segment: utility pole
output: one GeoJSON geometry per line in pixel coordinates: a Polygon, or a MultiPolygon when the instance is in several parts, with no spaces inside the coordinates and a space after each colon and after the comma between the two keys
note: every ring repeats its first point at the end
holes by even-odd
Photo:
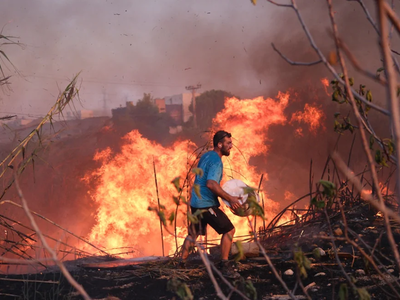
{"type": "Polygon", "coordinates": [[[191,90],[192,92],[192,97],[193,115],[194,126],[195,128],[197,127],[196,112],[195,96],[196,90],[201,88],[201,84],[197,84],[196,86],[191,86],[193,85],[187,86],[184,88],[187,90],[191,90]]]}

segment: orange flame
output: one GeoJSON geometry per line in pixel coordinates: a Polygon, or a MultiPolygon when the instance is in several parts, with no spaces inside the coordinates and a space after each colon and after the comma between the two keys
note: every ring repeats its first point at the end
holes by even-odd
{"type": "MultiPolygon", "coordinates": [[[[192,152],[195,146],[191,141],[178,141],[171,147],[167,148],[143,138],[138,131],[133,131],[125,136],[125,144],[122,148],[120,153],[113,153],[109,148],[96,154],[95,159],[102,163],[101,167],[91,174],[87,175],[84,179],[88,181],[96,180],[97,186],[91,195],[98,206],[96,217],[97,224],[92,228],[89,238],[91,242],[108,250],[118,248],[129,247],[132,256],[151,255],[157,255],[161,254],[160,224],[158,216],[152,211],[148,211],[148,206],[157,206],[157,199],[153,167],[153,159],[156,166],[160,202],[171,212],[176,207],[171,197],[177,193],[170,181],[177,176],[183,177],[187,174],[188,154],[192,152]]],[[[213,122],[213,130],[223,129],[232,133],[235,148],[231,152],[231,156],[223,158],[224,164],[224,175],[223,182],[231,178],[241,179],[250,186],[257,187],[261,177],[255,166],[249,165],[250,159],[255,156],[267,153],[268,129],[271,124],[284,124],[288,121],[283,112],[288,105],[289,93],[279,93],[276,100],[270,98],[264,99],[260,97],[253,99],[239,100],[235,98],[226,99],[224,108],[215,118],[213,122]]],[[[237,230],[237,235],[249,234],[248,219],[234,216],[228,211],[230,217],[237,230]]],[[[307,120],[307,114],[320,112],[318,109],[306,106],[304,113],[300,113],[294,117],[298,122],[308,122],[310,129],[316,129],[315,124],[307,120]]],[[[278,204],[264,195],[265,210],[267,219],[271,219],[278,208],[278,204]]],[[[164,232],[164,240],[166,253],[171,253],[175,251],[175,244],[174,237],[164,232]]],[[[177,229],[178,235],[182,237],[186,234],[183,217],[186,207],[180,207],[179,215],[181,219],[177,229]]],[[[268,178],[266,173],[264,179],[268,178]]]]}
{"type": "Polygon", "coordinates": [[[88,240],[107,249],[113,249],[125,247],[131,247],[131,251],[136,255],[150,254],[160,254],[160,243],[160,225],[159,220],[155,213],[147,210],[150,205],[157,205],[157,199],[153,166],[153,160],[156,167],[157,179],[159,187],[159,196],[161,204],[169,208],[175,206],[171,196],[177,193],[170,182],[175,176],[186,173],[188,152],[192,150],[193,144],[189,142],[177,142],[170,148],[165,148],[142,137],[136,129],[125,136],[126,144],[121,148],[121,153],[113,154],[109,148],[96,154],[95,159],[103,163],[102,167],[85,178],[87,181],[97,177],[99,181],[98,187],[92,197],[99,205],[96,215],[97,224],[93,227],[88,240]]]}
{"type": "Polygon", "coordinates": [[[324,87],[325,93],[328,95],[326,96],[331,96],[329,92],[328,93],[329,81],[327,78],[323,78],[322,77],[321,82],[324,87]]]}
{"type": "MultiPolygon", "coordinates": [[[[297,112],[292,114],[292,117],[290,123],[298,122],[299,123],[304,123],[308,125],[310,132],[316,135],[318,128],[322,127],[320,128],[325,131],[325,127],[323,123],[326,117],[321,109],[315,106],[311,106],[307,102],[304,107],[304,112],[297,112]]],[[[302,131],[297,134],[302,135],[302,131]]]]}

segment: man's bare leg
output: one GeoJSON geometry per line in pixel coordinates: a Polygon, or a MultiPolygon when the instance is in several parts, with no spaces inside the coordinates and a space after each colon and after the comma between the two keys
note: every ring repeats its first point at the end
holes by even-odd
{"type": "Polygon", "coordinates": [[[221,259],[224,260],[228,260],[229,255],[233,239],[235,232],[235,228],[233,229],[227,233],[223,234],[221,238],[221,259]]]}

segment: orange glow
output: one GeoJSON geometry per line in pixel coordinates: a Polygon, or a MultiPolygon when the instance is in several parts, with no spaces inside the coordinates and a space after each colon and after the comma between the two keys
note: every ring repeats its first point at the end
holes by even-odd
{"type": "MultiPolygon", "coordinates": [[[[214,131],[224,129],[232,133],[234,147],[231,151],[231,156],[223,158],[224,166],[224,177],[222,183],[231,178],[236,178],[242,180],[248,185],[254,187],[258,187],[261,175],[254,166],[249,165],[250,158],[261,154],[265,155],[268,151],[266,143],[268,139],[268,129],[270,125],[277,124],[284,124],[287,120],[283,110],[287,107],[289,100],[289,93],[279,93],[276,100],[269,98],[265,99],[261,97],[250,99],[239,100],[235,98],[228,98],[225,102],[225,109],[218,113],[214,120],[213,126],[214,131]]],[[[235,226],[237,236],[248,234],[250,230],[247,219],[233,215],[227,208],[225,211],[235,226]]],[[[271,220],[279,208],[279,204],[270,199],[264,193],[265,212],[267,219],[271,220]]],[[[268,179],[265,173],[264,180],[268,179]]]]}
{"type": "MultiPolygon", "coordinates": [[[[143,138],[138,131],[134,130],[125,136],[125,144],[119,153],[113,153],[110,148],[97,153],[94,159],[103,165],[97,170],[83,179],[97,184],[91,195],[98,206],[96,217],[97,224],[93,227],[88,238],[94,244],[112,253],[130,252],[128,256],[161,255],[161,240],[159,219],[155,212],[146,210],[150,206],[157,206],[157,199],[153,168],[153,158],[156,166],[160,203],[165,206],[168,213],[174,211],[176,206],[171,197],[177,193],[170,181],[178,176],[185,177],[187,173],[188,157],[196,147],[191,141],[180,141],[167,148],[143,138]]],[[[268,130],[270,125],[287,124],[287,118],[284,113],[289,101],[289,93],[279,93],[276,99],[259,97],[254,99],[239,100],[235,98],[226,99],[224,108],[213,120],[212,131],[223,129],[232,133],[234,146],[229,157],[223,157],[224,167],[224,177],[221,184],[231,178],[241,179],[250,186],[258,187],[261,175],[255,166],[249,164],[250,158],[267,154],[268,130]]],[[[247,218],[234,216],[223,204],[221,206],[228,214],[236,228],[236,236],[248,235],[250,230],[247,218]]],[[[268,198],[267,192],[263,196],[267,221],[272,219],[279,209],[279,204],[268,198]]],[[[181,205],[178,214],[178,236],[186,237],[186,205],[181,205]]],[[[174,253],[176,249],[174,236],[170,235],[164,230],[165,255],[174,253]]],[[[297,121],[308,122],[306,117],[310,110],[305,110],[305,113],[298,113],[297,121]]],[[[268,180],[268,175],[264,173],[264,182],[268,180]]],[[[184,241],[180,237],[178,247],[184,241]]],[[[208,238],[218,237],[215,233],[208,238]]],[[[315,126],[310,123],[310,130],[315,126]]]]}
{"type": "MultiPolygon", "coordinates": [[[[188,153],[193,151],[193,144],[189,142],[177,142],[170,148],[165,148],[142,137],[138,131],[134,130],[125,136],[125,144],[122,148],[120,153],[114,154],[109,148],[96,154],[94,159],[104,164],[97,171],[89,175],[84,179],[89,180],[97,179],[98,185],[92,197],[99,206],[96,215],[97,224],[92,228],[89,240],[106,249],[116,249],[112,253],[122,252],[117,248],[129,247],[134,256],[143,255],[161,254],[160,224],[157,215],[153,211],[148,211],[148,206],[157,206],[157,199],[153,166],[153,159],[156,167],[160,201],[170,212],[176,207],[171,197],[177,193],[170,181],[178,175],[186,174],[188,153]]],[[[167,246],[166,253],[171,249],[167,246]]]]}
{"type": "MultiPolygon", "coordinates": [[[[313,133],[314,135],[317,133],[318,127],[325,131],[325,127],[323,123],[323,122],[326,118],[325,115],[321,109],[315,106],[311,106],[307,102],[304,107],[304,111],[302,112],[297,112],[292,114],[292,117],[290,122],[291,124],[295,122],[307,124],[309,128],[309,131],[313,133]]],[[[302,130],[300,133],[302,134],[302,130]]]]}
{"type": "Polygon", "coordinates": [[[328,93],[329,81],[327,78],[322,78],[321,81],[322,85],[324,86],[325,92],[328,95],[326,96],[331,96],[329,92],[328,93]]]}

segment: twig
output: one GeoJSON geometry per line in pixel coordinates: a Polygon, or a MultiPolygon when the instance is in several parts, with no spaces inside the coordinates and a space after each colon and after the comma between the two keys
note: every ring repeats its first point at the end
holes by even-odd
{"type": "MultiPolygon", "coordinates": [[[[397,81],[393,67],[388,39],[387,18],[387,15],[396,27],[399,33],[400,31],[400,22],[394,14],[392,9],[388,6],[386,2],[382,0],[378,0],[378,7],[379,23],[381,34],[380,38],[381,44],[381,49],[385,68],[385,72],[388,83],[387,88],[387,99],[391,114],[391,122],[395,144],[397,164],[397,192],[398,202],[400,206],[400,168],[399,166],[400,162],[400,107],[397,95],[397,81]]],[[[399,269],[400,267],[400,256],[396,258],[399,269]]]]}
{"type": "MultiPolygon", "coordinates": [[[[59,228],[75,237],[91,246],[104,254],[108,256],[110,256],[107,252],[99,248],[83,238],[78,236],[72,232],[64,228],[56,223],[34,211],[30,211],[30,213],[31,213],[46,221],[59,228]]],[[[20,208],[23,209],[23,206],[20,205],[10,200],[4,200],[0,202],[0,205],[5,204],[10,204],[20,208]]]]}
{"type": "MultiPolygon", "coordinates": [[[[160,203],[158,187],[157,176],[155,164],[154,157],[153,155],[153,165],[154,175],[156,191],[158,207],[159,211],[160,209],[160,203]]],[[[162,255],[165,256],[164,250],[164,246],[163,229],[163,225],[160,217],[160,227],[161,237],[162,251],[162,255]]]]}
{"type": "MultiPolygon", "coordinates": [[[[308,39],[311,46],[331,73],[333,74],[337,81],[343,85],[345,85],[344,81],[329,62],[328,62],[326,58],[322,52],[316,44],[307,26],[306,26],[302,16],[299,11],[295,0],[291,0],[292,5],[279,5],[273,1],[268,1],[274,4],[279,6],[283,6],[291,8],[294,10],[303,29],[308,39]]],[[[354,96],[356,98],[365,104],[386,115],[390,115],[389,111],[375,104],[370,102],[362,96],[357,93],[352,87],[351,92],[354,96]]]]}
{"type": "Polygon", "coordinates": [[[91,298],[86,292],[80,284],[76,282],[64,265],[59,259],[58,261],[57,255],[51,248],[48,244],[41,232],[34,219],[32,214],[28,207],[27,203],[20,188],[18,179],[16,177],[15,181],[18,194],[22,202],[22,205],[25,212],[30,221],[30,222],[36,233],[40,239],[43,245],[50,254],[54,262],[60,269],[68,281],[82,296],[86,300],[91,300],[91,298]]]}
{"type": "MultiPolygon", "coordinates": [[[[353,96],[350,90],[351,89],[347,70],[344,59],[338,45],[338,35],[339,37],[337,26],[335,22],[334,15],[332,7],[331,0],[327,0],[328,4],[329,12],[336,44],[338,54],[344,77],[346,89],[348,93],[353,110],[353,112],[360,128],[359,130],[361,134],[363,148],[368,160],[368,163],[370,167],[374,185],[377,189],[377,194],[381,209],[382,210],[385,206],[382,194],[379,188],[379,184],[374,161],[371,154],[365,133],[361,120],[362,119],[353,96]]],[[[385,59],[385,66],[389,68],[386,71],[387,73],[387,78],[390,87],[393,78],[393,71],[392,66],[388,67],[387,64],[388,57],[386,52],[388,52],[386,41],[387,37],[386,30],[386,14],[381,12],[382,8],[381,6],[379,14],[380,18],[382,42],[382,48],[387,49],[384,50],[386,58],[385,59]]],[[[396,260],[397,266],[400,270],[400,256],[396,244],[394,240],[389,222],[389,218],[387,214],[384,214],[385,225],[387,232],[388,239],[392,248],[392,250],[396,260]]],[[[391,113],[394,114],[393,119],[398,121],[398,132],[400,138],[400,111],[394,112],[392,107],[391,113]]],[[[397,159],[400,163],[400,154],[398,150],[397,155],[397,159]]],[[[400,176],[400,167],[397,174],[400,176]]],[[[400,139],[397,141],[400,146],[400,139]]],[[[398,103],[395,107],[399,108],[398,103]]],[[[383,0],[379,0],[380,4],[383,0]]],[[[397,179],[400,180],[400,177],[397,179]]],[[[378,5],[382,6],[382,4],[378,5]]],[[[399,190],[400,192],[400,185],[399,190]]]]}
{"type": "Polygon", "coordinates": [[[319,64],[323,62],[321,59],[316,61],[310,62],[299,62],[293,61],[291,60],[287,57],[281,52],[277,49],[273,43],[271,43],[272,48],[287,62],[292,65],[297,66],[311,66],[319,64]]]}

